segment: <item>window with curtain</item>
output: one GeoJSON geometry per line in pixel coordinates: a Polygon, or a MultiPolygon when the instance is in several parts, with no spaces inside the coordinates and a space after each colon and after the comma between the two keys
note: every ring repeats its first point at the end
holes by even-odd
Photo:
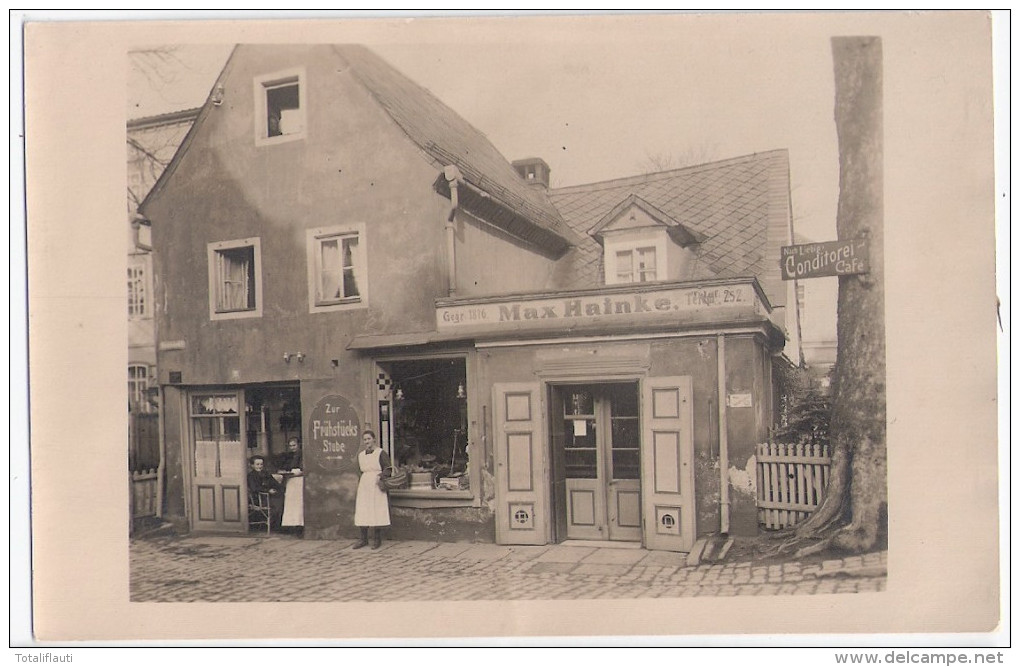
{"type": "Polygon", "coordinates": [[[366,298],[366,269],[363,225],[353,225],[309,230],[309,285],[312,311],[329,310],[363,306],[366,298]]]}
{"type": "Polygon", "coordinates": [[[261,268],[260,245],[258,239],[243,239],[245,240],[214,243],[209,245],[210,303],[211,318],[215,319],[260,316],[262,308],[261,301],[261,268]]]}

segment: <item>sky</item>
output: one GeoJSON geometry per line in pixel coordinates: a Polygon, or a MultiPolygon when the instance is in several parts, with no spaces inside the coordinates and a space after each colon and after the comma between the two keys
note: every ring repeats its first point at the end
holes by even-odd
{"type": "MultiPolygon", "coordinates": [[[[552,188],[626,177],[648,171],[653,160],[683,166],[782,148],[790,150],[794,231],[813,242],[836,239],[835,216],[838,193],[838,154],[833,113],[834,101],[830,33],[806,30],[784,33],[736,28],[721,23],[708,30],[658,31],[644,39],[624,27],[619,34],[592,38],[561,34],[534,40],[526,33],[497,41],[432,38],[429,42],[407,43],[392,40],[366,44],[416,82],[424,86],[486,135],[507,159],[541,157],[550,165],[552,188]]],[[[202,105],[232,46],[180,45],[153,75],[152,57],[134,56],[129,72],[127,116],[133,118],[202,105]]],[[[835,340],[835,277],[804,281],[808,304],[801,326],[806,340],[835,340]]]]}

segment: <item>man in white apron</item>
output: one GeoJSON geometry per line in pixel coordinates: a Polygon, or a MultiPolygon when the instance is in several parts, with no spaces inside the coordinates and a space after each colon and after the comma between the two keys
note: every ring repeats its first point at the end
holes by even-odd
{"type": "Polygon", "coordinates": [[[362,435],[363,449],[358,456],[358,462],[361,473],[356,497],[355,516],[355,525],[360,528],[361,540],[352,549],[359,549],[368,545],[368,537],[369,527],[373,532],[373,550],[381,547],[381,527],[390,526],[390,518],[387,493],[380,488],[380,478],[390,475],[390,459],[386,452],[376,446],[376,437],[373,431],[366,429],[362,435]]]}

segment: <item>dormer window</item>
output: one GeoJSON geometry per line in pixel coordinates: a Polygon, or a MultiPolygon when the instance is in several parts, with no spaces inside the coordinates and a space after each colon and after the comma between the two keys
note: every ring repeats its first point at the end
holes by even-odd
{"type": "Polygon", "coordinates": [[[616,283],[647,282],[658,280],[656,265],[656,249],[653,245],[631,249],[616,251],[616,283]]]}
{"type": "Polygon", "coordinates": [[[600,219],[589,232],[603,247],[603,270],[606,284],[642,283],[669,280],[692,280],[697,264],[695,252],[689,247],[702,242],[703,236],[691,230],[660,209],[632,193],[600,219]]]}
{"type": "Polygon", "coordinates": [[[255,137],[257,145],[280,143],[304,137],[306,126],[306,87],[304,83],[304,74],[302,70],[293,70],[257,77],[255,81],[255,137]]]}

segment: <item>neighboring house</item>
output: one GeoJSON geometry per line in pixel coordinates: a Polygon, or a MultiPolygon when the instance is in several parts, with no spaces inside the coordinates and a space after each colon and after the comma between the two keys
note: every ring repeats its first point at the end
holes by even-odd
{"type": "Polygon", "coordinates": [[[279,456],[292,433],[304,440],[304,537],[329,539],[352,535],[360,434],[369,427],[410,476],[410,487],[390,492],[394,537],[541,544],[577,539],[633,541],[651,549],[688,551],[699,535],[757,532],[753,453],[774,422],[772,365],[784,354],[799,362],[795,299],[778,277],[779,248],[791,240],[788,163],[783,150],[663,173],[548,191],[549,167],[537,157],[509,163],[476,128],[363,46],[236,47],[176,156],[140,208],[152,226],[159,373],[166,458],[165,515],[185,530],[247,531],[245,468],[250,455],[279,456]]]}
{"type": "Polygon", "coordinates": [[[148,221],[137,215],[137,207],[170,161],[198,113],[198,108],[150,117],[130,120],[127,124],[127,194],[128,240],[127,277],[128,305],[128,408],[131,415],[129,427],[129,466],[132,471],[156,469],[160,463],[157,430],[158,408],[156,397],[156,337],[154,323],[151,247],[151,231],[148,221]]]}
{"type": "MultiPolygon", "coordinates": [[[[830,374],[836,362],[837,346],[835,327],[836,315],[836,302],[838,290],[838,277],[832,276],[794,281],[800,316],[804,367],[820,389],[828,393],[831,389],[831,379],[830,374]]],[[[799,245],[817,242],[800,234],[794,234],[794,242],[799,245]]]]}

